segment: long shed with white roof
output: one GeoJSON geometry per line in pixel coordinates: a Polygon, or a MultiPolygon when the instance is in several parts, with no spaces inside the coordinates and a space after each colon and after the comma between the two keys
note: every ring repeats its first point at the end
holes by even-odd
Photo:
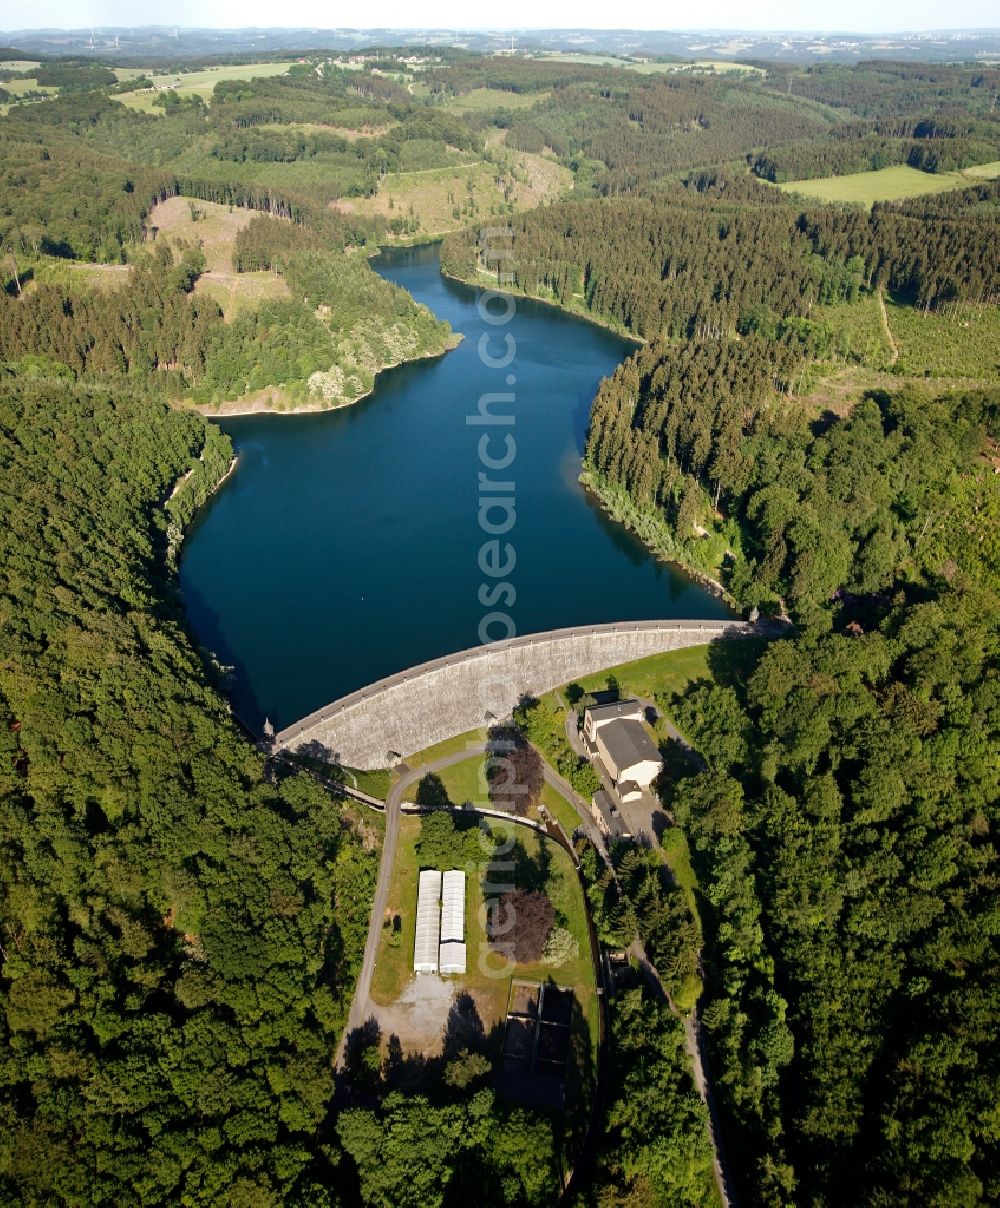
{"type": "Polygon", "coordinates": [[[465,872],[460,870],[448,870],[442,876],[442,912],[440,940],[443,942],[464,940],[466,878],[465,872]]]}
{"type": "Polygon", "coordinates": [[[413,967],[415,973],[434,973],[438,971],[439,946],[440,942],[442,875],[439,870],[423,869],[419,875],[413,967]]]}

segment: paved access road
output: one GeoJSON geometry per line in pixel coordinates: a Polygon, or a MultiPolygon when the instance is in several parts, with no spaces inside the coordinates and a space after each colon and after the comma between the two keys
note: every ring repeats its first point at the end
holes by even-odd
{"type": "MultiPolygon", "coordinates": [[[[400,825],[401,807],[408,791],[425,776],[486,753],[486,742],[477,742],[461,750],[413,768],[407,768],[392,787],[385,802],[386,828],[376,887],[364,953],[350,1012],[338,1048],[336,1062],[341,1067],[347,1035],[366,1021],[370,1014],[370,989],[387,906],[388,895],[400,825]]],[[[593,821],[588,805],[578,793],[543,759],[544,779],[573,804],[589,837],[606,857],[603,838],[593,821]]]]}

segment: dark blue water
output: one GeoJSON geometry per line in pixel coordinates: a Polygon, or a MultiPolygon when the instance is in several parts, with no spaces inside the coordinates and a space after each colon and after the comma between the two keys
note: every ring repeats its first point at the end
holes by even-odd
{"type": "Polygon", "coordinates": [[[513,428],[497,427],[489,452],[501,456],[503,432],[513,432],[517,452],[512,467],[491,477],[515,481],[516,523],[506,538],[516,549],[515,603],[507,610],[520,634],[580,623],[673,617],[712,618],[728,615],[723,604],[703,588],[653,558],[635,538],[604,515],[577,484],[590,404],[598,384],[634,346],[610,332],[542,305],[518,299],[516,316],[508,325],[488,329],[477,309],[480,291],[442,278],[435,247],[385,253],[373,265],[466,336],[460,347],[440,359],[417,362],[382,374],[372,397],[342,411],[310,415],[241,417],[222,422],[240,456],[237,470],[201,514],[185,544],[179,576],[189,618],[202,643],[235,669],[231,694],[237,713],[255,725],[267,714],[278,728],[359,686],[428,659],[476,644],[485,608],[478,594],[485,577],[476,562],[486,536],[479,527],[478,442],[485,428],[466,425],[483,392],[513,390],[514,405],[493,408],[516,416],[513,428]],[[477,346],[482,331],[490,329],[492,355],[501,355],[505,331],[516,338],[516,356],[505,370],[483,366],[477,346]]]}

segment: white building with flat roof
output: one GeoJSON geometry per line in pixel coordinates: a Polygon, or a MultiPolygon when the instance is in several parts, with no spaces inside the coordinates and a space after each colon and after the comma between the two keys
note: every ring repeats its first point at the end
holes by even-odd
{"type": "Polygon", "coordinates": [[[462,974],[466,972],[467,956],[464,931],[465,917],[466,873],[461,870],[448,870],[442,876],[442,904],[439,961],[439,969],[442,974],[462,974]]]}
{"type": "Polygon", "coordinates": [[[415,973],[436,973],[438,969],[441,917],[442,873],[437,870],[423,869],[419,874],[413,968],[415,973]]]}

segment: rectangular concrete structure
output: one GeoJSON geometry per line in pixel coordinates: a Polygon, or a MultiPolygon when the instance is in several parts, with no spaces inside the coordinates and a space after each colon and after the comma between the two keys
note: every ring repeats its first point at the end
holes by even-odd
{"type": "Polygon", "coordinates": [[[413,968],[415,973],[434,973],[438,971],[441,914],[440,905],[442,876],[440,871],[424,869],[419,873],[413,968]]]}
{"type": "Polygon", "coordinates": [[[384,768],[425,747],[507,717],[524,696],[536,696],[582,676],[660,652],[759,633],[754,626],[738,621],[643,621],[578,627],[510,639],[438,659],[387,678],[330,704],[280,732],[275,739],[275,747],[311,754],[328,761],[362,769],[384,768]]]}

